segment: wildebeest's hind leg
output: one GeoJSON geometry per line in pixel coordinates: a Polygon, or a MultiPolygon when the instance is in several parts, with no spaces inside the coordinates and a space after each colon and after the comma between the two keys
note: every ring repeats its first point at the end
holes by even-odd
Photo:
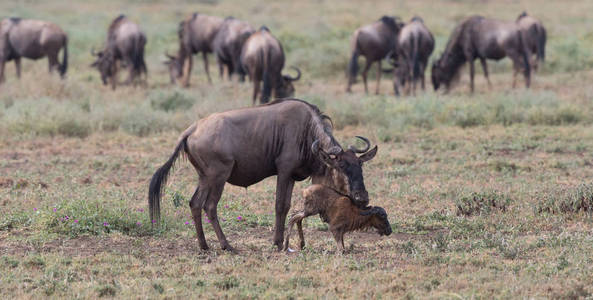
{"type": "Polygon", "coordinates": [[[260,87],[260,81],[256,79],[253,79],[253,86],[254,84],[253,91],[253,106],[255,106],[256,105],[257,97],[259,93],[260,87]]]}
{"type": "Polygon", "coordinates": [[[5,62],[4,60],[0,60],[0,83],[1,83],[5,81],[4,72],[5,62]]]}
{"type": "Polygon", "coordinates": [[[19,78],[20,80],[21,74],[21,58],[19,57],[20,58],[15,58],[15,62],[16,72],[17,78],[19,78]]]}
{"type": "Polygon", "coordinates": [[[219,223],[217,215],[217,205],[219,201],[223,191],[226,180],[228,177],[227,175],[226,178],[220,177],[216,178],[213,183],[209,183],[210,190],[205,204],[205,211],[206,211],[219,241],[222,249],[225,250],[234,252],[235,250],[231,247],[226,238],[219,223]]]}
{"type": "MultiPolygon", "coordinates": [[[[278,247],[278,251],[282,249],[284,236],[284,226],[286,221],[286,217],[290,208],[291,201],[291,197],[294,185],[294,180],[287,174],[278,174],[277,178],[276,197],[276,206],[275,204],[276,216],[275,225],[274,244],[278,247]]],[[[278,165],[278,169],[282,170],[282,167],[278,165]]]]}
{"type": "Polygon", "coordinates": [[[484,74],[485,77],[487,81],[489,89],[493,88],[492,87],[491,80],[490,82],[488,70],[487,63],[485,58],[480,58],[480,60],[484,74]]]}
{"type": "Polygon", "coordinates": [[[208,196],[208,191],[206,187],[201,189],[199,185],[195,191],[190,201],[190,207],[192,214],[197,235],[199,244],[201,249],[206,250],[209,248],[205,239],[202,223],[202,217],[201,212],[204,206],[204,203],[208,196]]]}
{"type": "Polygon", "coordinates": [[[345,251],[345,249],[343,239],[343,232],[341,232],[337,230],[331,230],[335,240],[336,240],[337,246],[339,253],[344,253],[345,251]]]}
{"type": "Polygon", "coordinates": [[[470,65],[470,90],[472,94],[474,91],[474,84],[475,68],[474,61],[472,58],[469,63],[470,65]]]}
{"type": "Polygon", "coordinates": [[[209,72],[209,67],[208,63],[207,54],[206,52],[202,52],[204,64],[205,71],[208,79],[208,81],[211,85],[212,81],[209,72]]]}
{"type": "Polygon", "coordinates": [[[372,64],[372,60],[371,62],[370,59],[367,59],[365,68],[364,69],[361,75],[362,75],[364,85],[365,89],[365,93],[368,94],[367,78],[368,72],[372,64]]]}

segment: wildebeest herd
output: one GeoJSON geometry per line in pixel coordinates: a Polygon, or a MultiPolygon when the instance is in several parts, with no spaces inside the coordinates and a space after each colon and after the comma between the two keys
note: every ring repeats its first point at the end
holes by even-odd
{"type": "MultiPolygon", "coordinates": [[[[313,186],[304,191],[304,209],[294,213],[289,222],[291,228],[296,222],[303,247],[302,219],[318,213],[328,223],[340,250],[344,251],[343,236],[345,232],[374,226],[382,236],[390,234],[391,230],[385,209],[369,206],[369,197],[364,184],[362,165],[377,155],[377,145],[373,149],[368,139],[359,137],[366,145],[363,149],[351,146],[345,150],[332,135],[331,120],[315,106],[299,99],[287,99],[295,93],[293,82],[300,79],[301,71],[295,67],[296,77],[283,74],[286,59],[282,44],[265,25],[257,29],[246,22],[230,17],[222,18],[195,13],[178,24],[178,52],[174,55],[165,52],[171,83],[189,87],[194,54],[202,53],[205,72],[209,81],[208,53],[215,53],[221,78],[226,68],[229,79],[235,73],[242,82],[246,74],[253,84],[253,105],[260,97],[261,106],[239,109],[213,114],[196,122],[183,132],[171,157],[153,176],[149,188],[150,218],[157,223],[160,217],[160,198],[170,170],[180,154],[186,156],[198,173],[199,183],[190,201],[190,206],[200,247],[208,249],[202,225],[202,209],[207,213],[222,249],[232,250],[218,221],[217,208],[225,183],[246,187],[277,174],[274,244],[280,249],[288,249],[288,232],[285,239],[284,226],[291,204],[291,196],[295,182],[311,177],[313,186]]],[[[442,54],[432,65],[431,79],[435,91],[442,87],[448,91],[459,76],[461,67],[468,62],[470,67],[470,90],[474,90],[474,60],[479,59],[490,86],[486,59],[499,60],[508,56],[513,62],[513,87],[519,72],[523,72],[526,87],[530,85],[532,72],[545,58],[546,32],[540,21],[523,12],[515,21],[507,22],[475,16],[464,19],[453,31],[442,54]]],[[[352,34],[350,59],[347,65],[347,89],[350,93],[359,71],[358,60],[361,55],[367,60],[362,75],[364,87],[368,94],[367,77],[372,64],[377,63],[377,94],[382,73],[393,73],[394,94],[415,94],[417,82],[425,90],[425,71],[435,46],[435,39],[420,17],[414,17],[406,24],[396,17],[383,16],[374,23],[359,28],[352,34]],[[389,70],[381,68],[383,60],[392,66],[389,70]]],[[[8,18],[0,22],[0,82],[4,80],[4,65],[14,59],[19,78],[21,57],[36,59],[48,56],[50,72],[56,69],[63,78],[68,68],[68,36],[57,25],[43,21],[8,18]],[[57,62],[59,50],[63,48],[62,63],[57,62]]],[[[97,59],[90,65],[99,71],[103,84],[116,88],[118,70],[125,67],[130,72],[126,84],[146,84],[148,70],[143,56],[147,38],[140,26],[121,14],[110,23],[104,45],[100,51],[90,50],[97,59]]]]}

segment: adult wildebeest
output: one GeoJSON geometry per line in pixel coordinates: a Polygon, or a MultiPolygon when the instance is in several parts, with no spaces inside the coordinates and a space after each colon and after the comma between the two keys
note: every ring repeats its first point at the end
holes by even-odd
{"type": "Polygon", "coordinates": [[[398,36],[396,45],[394,49],[395,57],[397,62],[395,67],[402,69],[394,71],[394,90],[396,95],[399,95],[399,87],[407,84],[406,94],[410,94],[410,88],[415,95],[416,81],[420,80],[422,90],[425,90],[425,79],[424,75],[428,60],[434,49],[434,37],[424,24],[420,17],[413,17],[410,22],[401,29],[398,36]]]}
{"type": "Polygon", "coordinates": [[[530,87],[530,72],[529,53],[522,32],[515,22],[506,22],[489,19],[479,16],[473,16],[466,19],[459,25],[454,30],[441,57],[433,63],[432,72],[432,81],[435,91],[443,84],[448,91],[452,82],[457,78],[462,66],[468,61],[470,65],[470,90],[474,92],[474,59],[480,59],[485,76],[490,87],[486,59],[499,60],[507,56],[512,60],[514,69],[513,78],[513,87],[515,87],[517,73],[522,69],[525,77],[526,87],[530,87]]]}
{"type": "Polygon", "coordinates": [[[272,35],[267,27],[262,26],[259,30],[252,34],[245,42],[242,49],[240,60],[241,66],[247,73],[254,86],[253,95],[253,104],[255,105],[260,88],[260,83],[263,79],[263,90],[261,96],[261,103],[267,103],[273,91],[275,98],[283,98],[293,96],[294,91],[293,81],[299,80],[301,76],[299,68],[293,67],[298,73],[296,77],[281,74],[285,61],[284,52],[282,46],[278,40],[272,35]]]}
{"type": "Polygon", "coordinates": [[[381,60],[387,56],[395,47],[398,34],[403,25],[398,18],[394,17],[383,16],[382,18],[372,24],[361,27],[355,31],[351,39],[351,50],[352,52],[350,61],[348,65],[348,83],[346,91],[351,93],[351,85],[355,83],[358,70],[358,57],[363,55],[366,59],[366,65],[362,73],[363,81],[366,93],[368,93],[367,80],[367,74],[371,66],[374,62],[378,63],[376,94],[379,93],[381,73],[381,60]]]}
{"type": "Polygon", "coordinates": [[[525,11],[519,15],[517,19],[517,23],[522,31],[524,32],[524,40],[530,52],[530,59],[535,55],[535,59],[530,60],[533,69],[537,70],[539,62],[544,62],[545,58],[545,48],[547,36],[546,30],[540,20],[528,15],[525,11]]]}
{"type": "Polygon", "coordinates": [[[97,68],[100,73],[103,84],[106,85],[111,81],[112,90],[116,88],[118,68],[118,62],[130,68],[129,72],[128,83],[133,83],[136,78],[140,78],[142,74],[147,75],[147,70],[144,58],[144,50],[146,42],[146,37],[137,24],[130,20],[125,15],[121,15],[114,19],[108,29],[107,40],[104,49],[96,53],[91,50],[91,54],[97,57],[95,62],[90,66],[97,68]]]}
{"type": "Polygon", "coordinates": [[[171,82],[174,83],[180,79],[184,87],[188,87],[193,63],[192,55],[197,54],[201,52],[203,56],[204,66],[209,83],[211,83],[211,78],[209,72],[207,54],[213,52],[213,42],[224,21],[222,18],[195,13],[179,24],[178,34],[179,42],[179,49],[176,57],[165,53],[169,59],[166,63],[169,68],[171,82]]]}
{"type": "Polygon", "coordinates": [[[68,53],[67,49],[68,39],[67,34],[58,26],[52,23],[38,20],[34,20],[15,18],[7,18],[0,21],[0,83],[4,82],[4,69],[6,62],[14,60],[15,62],[17,77],[20,78],[21,72],[21,57],[37,60],[47,55],[49,63],[49,71],[51,72],[56,68],[63,79],[67,71],[68,61],[68,53]],[[61,65],[58,60],[59,51],[63,48],[63,55],[61,65]]]}
{"type": "Polygon", "coordinates": [[[245,73],[240,64],[240,58],[242,47],[251,34],[255,32],[254,28],[246,22],[231,17],[225,18],[225,20],[213,41],[213,48],[217,58],[221,77],[222,79],[224,66],[227,67],[229,79],[230,79],[233,73],[237,73],[241,82],[244,81],[245,73]]]}
{"type": "Polygon", "coordinates": [[[281,99],[261,106],[233,110],[213,114],[196,122],[183,132],[173,153],[167,162],[153,175],[149,188],[149,198],[150,216],[152,220],[158,220],[160,215],[160,194],[172,166],[181,153],[185,154],[200,176],[198,186],[190,201],[190,205],[201,249],[208,249],[202,226],[202,208],[206,211],[222,248],[226,250],[232,250],[223,233],[217,217],[217,204],[221,196],[225,182],[242,187],[248,187],[270,176],[277,175],[276,200],[275,208],[276,212],[274,243],[280,251],[282,246],[285,220],[290,207],[294,183],[312,176],[313,183],[319,183],[319,177],[323,177],[328,167],[346,177],[348,195],[359,207],[366,207],[368,203],[368,194],[363,181],[362,163],[371,159],[376,155],[377,146],[369,151],[370,145],[366,139],[367,147],[363,149],[351,148],[345,152],[332,134],[329,118],[322,114],[318,108],[304,101],[295,99],[281,99]],[[359,158],[354,154],[365,152],[359,158]]]}

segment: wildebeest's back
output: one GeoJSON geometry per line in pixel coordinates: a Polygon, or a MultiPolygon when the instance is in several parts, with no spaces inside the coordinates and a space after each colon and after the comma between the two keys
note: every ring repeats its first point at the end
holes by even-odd
{"type": "Polygon", "coordinates": [[[18,55],[32,59],[37,59],[46,55],[49,48],[55,49],[59,49],[64,42],[66,36],[62,29],[56,25],[48,22],[37,20],[22,19],[17,22],[7,19],[7,23],[10,22],[8,35],[7,38],[13,51],[17,51],[18,55]]]}
{"type": "Polygon", "coordinates": [[[379,21],[362,27],[355,32],[354,37],[355,41],[353,41],[358,48],[361,54],[369,59],[374,60],[380,59],[386,56],[391,49],[396,38],[395,34],[387,28],[388,27],[379,21]]]}
{"type": "Polygon", "coordinates": [[[198,157],[193,157],[200,166],[201,171],[206,173],[217,164],[233,164],[233,170],[227,182],[240,186],[248,186],[258,182],[267,177],[278,174],[278,168],[298,171],[299,165],[278,165],[278,162],[287,161],[302,163],[300,144],[300,140],[313,114],[308,104],[298,101],[283,101],[282,103],[235,110],[213,114],[197,122],[197,128],[187,141],[191,153],[197,153],[198,157]],[[294,159],[281,159],[294,156],[294,159]]]}
{"type": "Polygon", "coordinates": [[[507,55],[505,48],[509,47],[513,48],[510,44],[515,44],[515,48],[519,41],[519,27],[513,22],[504,22],[497,20],[483,18],[478,22],[476,23],[471,32],[473,41],[479,56],[486,57],[493,59],[502,59],[507,55]]]}
{"type": "Polygon", "coordinates": [[[241,54],[241,63],[248,69],[253,69],[249,71],[250,75],[255,77],[255,80],[261,80],[265,66],[268,66],[274,69],[275,71],[280,72],[284,66],[284,61],[285,59],[282,47],[276,38],[271,35],[267,30],[262,30],[260,29],[249,37],[243,46],[241,54]],[[271,58],[274,61],[266,61],[271,58]]]}
{"type": "Polygon", "coordinates": [[[194,14],[184,23],[186,24],[184,30],[187,30],[183,34],[184,41],[183,42],[192,47],[193,51],[200,52],[200,51],[211,52],[212,50],[212,44],[216,35],[220,29],[225,19],[218,17],[201,14],[194,14]]]}

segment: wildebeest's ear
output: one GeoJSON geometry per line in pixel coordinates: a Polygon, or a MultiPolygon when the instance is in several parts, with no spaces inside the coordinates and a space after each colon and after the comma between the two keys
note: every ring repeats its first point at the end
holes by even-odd
{"type": "Polygon", "coordinates": [[[358,158],[363,162],[365,162],[370,160],[374,158],[377,153],[378,149],[378,146],[375,146],[374,148],[362,155],[358,158]]]}

